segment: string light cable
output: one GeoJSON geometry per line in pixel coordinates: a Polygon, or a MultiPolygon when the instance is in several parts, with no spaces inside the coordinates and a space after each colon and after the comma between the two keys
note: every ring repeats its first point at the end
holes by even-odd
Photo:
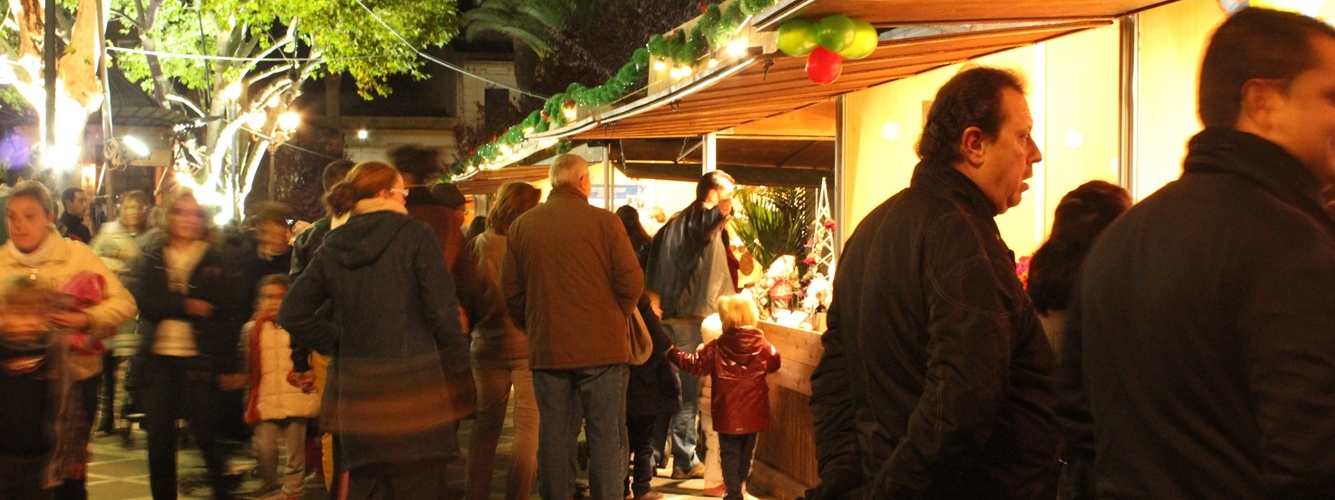
{"type": "Polygon", "coordinates": [[[250,58],[230,56],[223,56],[176,53],[110,46],[106,48],[111,51],[171,58],[194,60],[230,61],[243,62],[257,61],[262,62],[308,62],[314,60],[336,61],[343,60],[359,60],[387,58],[389,56],[375,55],[340,57],[300,58],[250,58]]]}
{"type": "Polygon", "coordinates": [[[398,32],[384,21],[380,16],[375,13],[364,3],[360,0],[356,0],[358,5],[362,7],[376,21],[393,35],[403,44],[422,58],[452,70],[479,80],[538,99],[545,100],[550,97],[537,94],[472,73],[464,69],[429,55],[415,47],[398,32]]]}

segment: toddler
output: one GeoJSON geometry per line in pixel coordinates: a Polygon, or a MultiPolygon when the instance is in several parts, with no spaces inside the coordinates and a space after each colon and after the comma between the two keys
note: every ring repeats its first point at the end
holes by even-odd
{"type": "Polygon", "coordinates": [[[258,457],[258,473],[263,483],[261,491],[275,490],[261,499],[299,499],[304,491],[305,458],[304,454],[307,419],[319,415],[320,395],[318,391],[302,389],[289,384],[288,379],[293,370],[292,353],[289,334],[276,322],[276,315],[289,286],[286,275],[270,275],[261,279],[258,289],[255,315],[242,331],[242,340],[248,361],[249,389],[245,418],[247,423],[255,426],[253,441],[258,457]],[[281,486],[277,478],[278,442],[281,435],[285,439],[288,457],[281,486]]]}
{"type": "Polygon", "coordinates": [[[712,387],[711,410],[714,430],[719,434],[719,453],[726,490],[725,500],[741,500],[744,484],[748,478],[758,432],[765,430],[769,422],[768,391],[765,375],[777,371],[780,365],[780,354],[764,337],[763,332],[756,327],[758,312],[752,301],[740,295],[721,296],[715,304],[722,326],[722,334],[718,339],[708,343],[695,354],[684,353],[673,347],[668,350],[669,358],[684,370],[702,378],[709,374],[712,387]]]}

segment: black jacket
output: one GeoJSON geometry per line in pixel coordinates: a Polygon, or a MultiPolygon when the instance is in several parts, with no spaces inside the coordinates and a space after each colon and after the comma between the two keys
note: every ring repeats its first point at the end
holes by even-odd
{"type": "Polygon", "coordinates": [[[455,398],[465,389],[471,406],[473,394],[471,377],[466,388],[453,387],[445,381],[470,370],[468,338],[461,330],[454,285],[433,232],[426,225],[400,213],[381,211],[351,217],[344,226],[329,233],[312,261],[291,288],[280,309],[279,322],[291,333],[293,348],[308,347],[333,356],[321,409],[321,427],[342,435],[344,467],[353,468],[376,463],[450,457],[456,452],[452,425],[461,416],[455,398]],[[335,312],[333,321],[316,312],[328,301],[335,312]]]}
{"type": "Polygon", "coordinates": [[[1282,498],[1331,498],[1335,493],[1335,278],[1335,224],[1321,206],[1321,182],[1293,156],[1261,137],[1231,130],[1207,129],[1190,140],[1183,175],[1127,211],[1104,232],[1087,257],[1072,312],[1069,340],[1063,346],[1060,380],[1063,418],[1073,423],[1068,439],[1078,445],[1072,451],[1094,452],[1097,495],[1101,498],[1273,499],[1282,498]]]}
{"type": "Polygon", "coordinates": [[[197,351],[202,356],[207,356],[215,374],[242,373],[239,357],[240,328],[234,325],[236,316],[241,315],[246,307],[237,303],[239,298],[238,287],[241,279],[239,270],[229,265],[225,257],[211,246],[192,272],[188,296],[170,291],[163,251],[166,240],[155,243],[145,250],[144,256],[136,261],[134,275],[139,278],[132,292],[139,307],[141,340],[139,355],[151,356],[158,322],[168,319],[187,321],[193,326],[197,351]],[[187,298],[199,299],[212,304],[216,310],[208,319],[186,315],[184,303],[187,298]]]}
{"type": "Polygon", "coordinates": [[[671,339],[663,332],[660,318],[653,312],[647,293],[641,297],[637,307],[651,335],[653,343],[652,353],[644,365],[630,365],[626,399],[627,415],[656,415],[678,411],[681,406],[681,387],[677,369],[667,358],[665,353],[672,344],[671,339]]]}
{"type": "Polygon", "coordinates": [[[838,491],[861,487],[850,496],[871,499],[927,498],[1050,499],[1055,495],[1057,426],[1052,409],[1053,355],[1032,305],[1016,275],[1012,254],[999,236],[991,204],[969,179],[949,166],[923,163],[916,166],[910,186],[869,213],[849,239],[835,279],[828,331],[821,337],[825,352],[812,378],[811,406],[815,421],[821,498],[838,498],[838,491]]]}
{"type": "Polygon", "coordinates": [[[673,216],[666,223],[654,236],[649,248],[645,271],[646,286],[660,296],[663,318],[702,318],[713,312],[713,304],[702,295],[708,294],[710,286],[706,259],[713,257],[707,252],[712,244],[720,244],[719,235],[728,219],[718,208],[705,209],[702,203],[697,201],[673,216]],[[703,309],[699,308],[701,303],[707,306],[703,309]]]}

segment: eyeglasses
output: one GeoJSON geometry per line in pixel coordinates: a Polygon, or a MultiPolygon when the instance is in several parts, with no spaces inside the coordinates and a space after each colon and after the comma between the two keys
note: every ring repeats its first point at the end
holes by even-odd
{"type": "Polygon", "coordinates": [[[406,189],[394,189],[392,188],[388,190],[389,192],[394,194],[398,194],[406,198],[409,194],[409,191],[406,189]]]}

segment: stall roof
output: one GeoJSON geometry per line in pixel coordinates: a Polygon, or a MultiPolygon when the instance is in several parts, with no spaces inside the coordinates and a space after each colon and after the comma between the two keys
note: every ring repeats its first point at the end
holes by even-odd
{"type": "Polygon", "coordinates": [[[780,22],[794,18],[818,18],[835,12],[865,20],[881,28],[929,25],[986,24],[963,30],[947,30],[941,34],[899,39],[883,34],[881,45],[869,58],[845,62],[841,77],[832,84],[823,86],[810,82],[805,75],[805,58],[784,56],[781,52],[756,53],[721,64],[665,89],[574,122],[564,127],[535,137],[569,137],[580,139],[636,138],[692,136],[726,130],[824,102],[840,95],[978,57],[1110,24],[1118,17],[1171,2],[1160,0],[1038,0],[922,2],[918,0],[783,0],[752,19],[752,25],[761,30],[775,30],[780,22]]]}
{"type": "Polygon", "coordinates": [[[520,182],[533,182],[548,178],[550,168],[546,166],[512,166],[507,168],[480,172],[478,174],[455,183],[464,195],[490,195],[495,194],[500,186],[507,182],[515,181],[520,182]]]}

